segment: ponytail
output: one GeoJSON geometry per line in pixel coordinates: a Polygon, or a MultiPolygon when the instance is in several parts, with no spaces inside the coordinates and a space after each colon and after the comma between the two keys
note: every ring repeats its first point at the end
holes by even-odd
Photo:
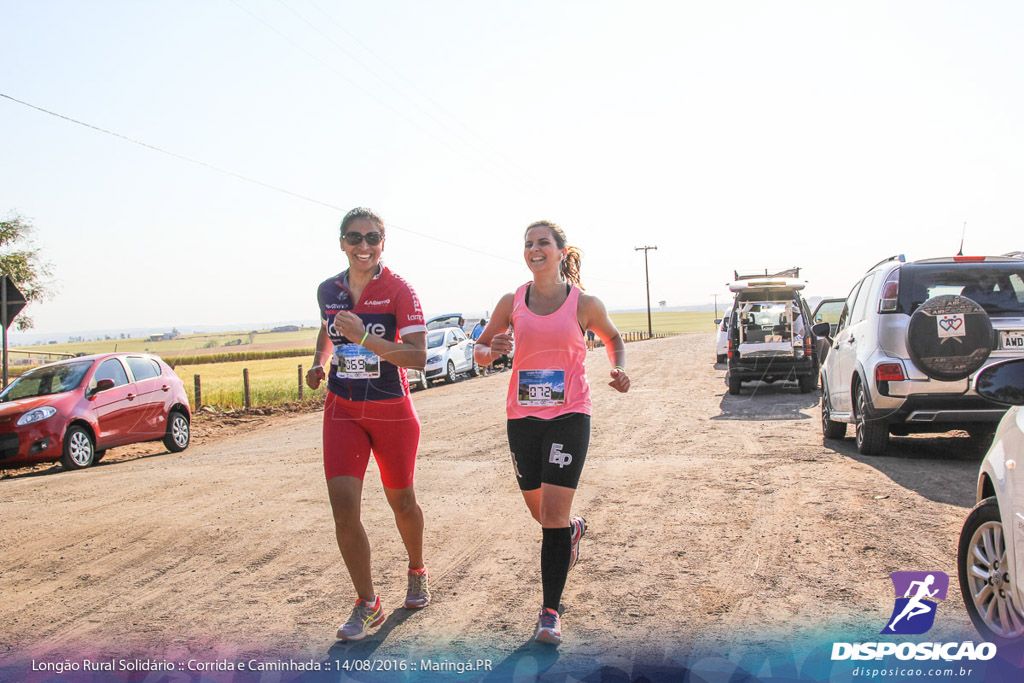
{"type": "Polygon", "coordinates": [[[568,246],[566,255],[561,264],[560,272],[567,281],[582,289],[580,271],[582,254],[578,248],[572,246],[568,246]]]}

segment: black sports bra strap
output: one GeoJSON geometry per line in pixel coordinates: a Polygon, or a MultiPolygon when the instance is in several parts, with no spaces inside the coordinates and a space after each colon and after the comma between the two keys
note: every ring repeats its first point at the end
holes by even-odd
{"type": "MultiPolygon", "coordinates": [[[[528,308],[529,300],[530,290],[532,283],[528,284],[525,292],[524,299],[525,304],[528,308]]],[[[571,283],[566,283],[566,289],[567,297],[571,292],[571,287],[572,287],[571,283]]]]}

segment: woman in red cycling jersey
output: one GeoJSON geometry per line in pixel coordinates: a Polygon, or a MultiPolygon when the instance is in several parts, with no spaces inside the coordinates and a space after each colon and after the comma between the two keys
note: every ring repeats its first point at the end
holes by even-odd
{"type": "Polygon", "coordinates": [[[514,470],[527,507],[542,528],[541,560],[543,603],[534,637],[540,642],[562,643],[559,606],[567,575],[579,556],[579,542],[587,528],[584,518],[569,515],[589,444],[591,401],[584,365],[587,349],[584,331],[592,329],[605,344],[611,366],[609,385],[620,392],[627,392],[631,382],[625,371],[625,346],[601,301],[580,291],[580,251],[567,245],[564,231],[551,221],[531,223],[525,232],[524,257],[534,279],[501,298],[475,347],[475,360],[483,366],[512,351],[514,331],[515,353],[506,403],[507,429],[514,470]]]}
{"type": "Polygon", "coordinates": [[[306,374],[306,384],[315,390],[326,377],[328,385],[323,424],[324,471],[336,529],[337,543],[357,593],[355,606],[347,622],[338,628],[337,637],[344,640],[362,640],[370,628],[384,621],[384,612],[371,578],[370,543],[359,517],[363,480],[371,451],[377,461],[383,486],[409,557],[406,608],[423,608],[431,601],[422,550],[423,514],[414,493],[413,476],[421,426],[409,395],[405,367],[423,368],[426,358],[426,330],[421,307],[412,287],[380,263],[385,231],[382,219],[369,209],[357,208],[347,213],[341,224],[341,247],[348,260],[348,269],[322,282],[317,291],[322,323],[317,339],[314,365],[306,374]]]}

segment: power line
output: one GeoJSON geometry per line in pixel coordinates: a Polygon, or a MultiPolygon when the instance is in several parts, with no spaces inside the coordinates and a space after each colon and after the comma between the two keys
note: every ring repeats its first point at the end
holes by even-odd
{"type": "MultiPolygon", "coordinates": [[[[113,131],[108,130],[38,106],[13,97],[4,93],[0,93],[1,97],[46,114],[143,147],[175,158],[190,163],[281,193],[344,213],[348,210],[336,205],[326,202],[221,168],[203,161],[181,155],[113,131]]],[[[507,262],[518,263],[517,261],[483,251],[390,223],[387,226],[431,240],[507,262]]]]}
{"type": "MultiPolygon", "coordinates": [[[[30,103],[1,92],[0,97],[37,111],[92,130],[195,165],[298,199],[344,213],[348,210],[337,205],[270,184],[214,165],[207,162],[182,155],[133,138],[30,103]]],[[[387,221],[387,227],[418,236],[426,239],[505,262],[519,264],[519,260],[511,259],[411,229],[387,221]]],[[[623,285],[633,285],[638,283],[612,280],[595,276],[597,281],[623,285]]]]}

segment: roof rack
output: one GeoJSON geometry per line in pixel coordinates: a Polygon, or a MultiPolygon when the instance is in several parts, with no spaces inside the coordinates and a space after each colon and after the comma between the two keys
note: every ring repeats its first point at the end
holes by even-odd
{"type": "Polygon", "coordinates": [[[904,254],[897,254],[884,259],[880,261],[865,271],[870,272],[881,265],[890,261],[897,260],[902,263],[906,263],[906,259],[904,254]]]}
{"type": "Polygon", "coordinates": [[[767,268],[763,272],[739,274],[739,272],[734,270],[734,281],[763,278],[799,278],[800,267],[794,267],[774,273],[769,273],[767,268]]]}
{"type": "Polygon", "coordinates": [[[1016,250],[1017,251],[1012,251],[1002,255],[1003,257],[1012,258],[1024,259],[1024,251],[1016,250]]]}

